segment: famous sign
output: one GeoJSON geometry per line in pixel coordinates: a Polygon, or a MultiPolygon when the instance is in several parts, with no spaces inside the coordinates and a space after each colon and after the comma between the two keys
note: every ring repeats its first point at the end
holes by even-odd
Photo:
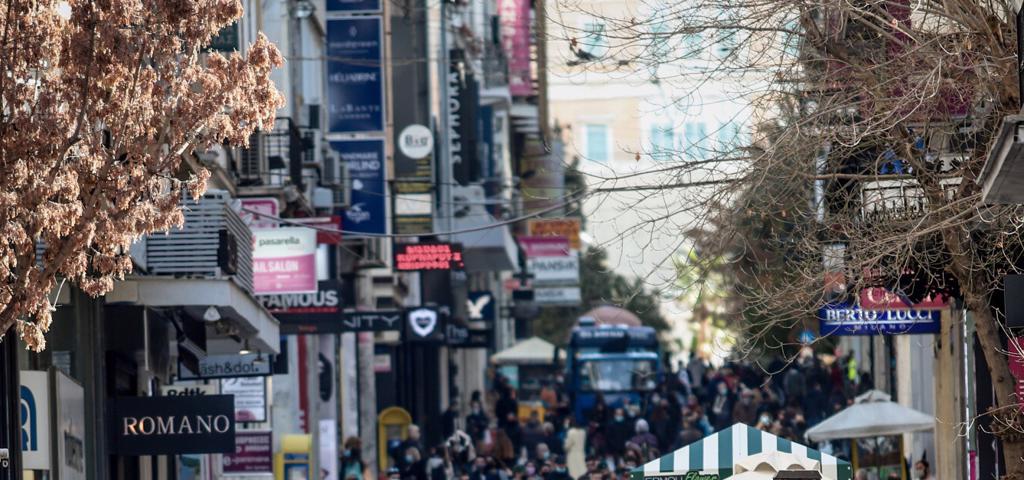
{"type": "Polygon", "coordinates": [[[323,280],[318,282],[318,291],[311,293],[261,295],[257,296],[261,303],[280,323],[280,333],[287,334],[339,333],[343,306],[342,283],[337,280],[323,280]]]}
{"type": "Polygon", "coordinates": [[[417,244],[394,244],[394,270],[399,271],[455,270],[464,269],[464,264],[461,244],[439,243],[419,243],[417,244]]]}

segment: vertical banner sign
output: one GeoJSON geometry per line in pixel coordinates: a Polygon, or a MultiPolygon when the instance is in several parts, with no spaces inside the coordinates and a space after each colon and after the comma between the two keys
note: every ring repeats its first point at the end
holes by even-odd
{"type": "Polygon", "coordinates": [[[222,455],[223,474],[273,474],[273,462],[272,435],[270,431],[237,431],[235,437],[235,449],[234,453],[222,455]]]}
{"type": "Polygon", "coordinates": [[[452,50],[448,78],[448,135],[450,158],[454,180],[461,185],[467,185],[479,177],[479,163],[477,157],[477,144],[479,97],[478,88],[470,67],[463,59],[464,55],[463,50],[452,50]]]}
{"type": "Polygon", "coordinates": [[[293,293],[315,293],[317,289],[316,266],[316,230],[300,227],[290,227],[253,231],[254,245],[253,255],[254,293],[258,295],[293,293]]]}
{"type": "Polygon", "coordinates": [[[500,27],[502,47],[508,60],[509,89],[512,96],[529,96],[533,92],[530,57],[530,0],[499,0],[498,6],[501,22],[500,27]]]}
{"type": "Polygon", "coordinates": [[[326,20],[326,74],[328,133],[347,133],[380,132],[385,129],[384,114],[383,41],[382,18],[374,16],[326,20]]]}
{"type": "Polygon", "coordinates": [[[23,468],[29,470],[50,470],[51,460],[50,401],[48,374],[43,371],[20,371],[20,378],[21,382],[20,395],[22,454],[23,468]]]}
{"type": "Polygon", "coordinates": [[[85,431],[84,390],[82,386],[62,371],[54,371],[54,393],[55,399],[53,420],[56,424],[56,448],[55,469],[60,480],[85,480],[87,463],[84,448],[85,431]]]}
{"type": "Polygon", "coordinates": [[[351,180],[351,201],[342,218],[342,229],[350,235],[369,234],[387,234],[385,186],[385,146],[383,140],[374,139],[372,140],[350,140],[330,142],[331,148],[337,152],[348,169],[351,180]]]}

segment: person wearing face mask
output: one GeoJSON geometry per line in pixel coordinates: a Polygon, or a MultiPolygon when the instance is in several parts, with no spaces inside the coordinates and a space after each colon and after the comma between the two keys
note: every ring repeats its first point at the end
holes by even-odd
{"type": "Polygon", "coordinates": [[[623,408],[615,408],[612,420],[606,428],[607,448],[609,453],[616,458],[623,456],[626,442],[630,439],[634,431],[634,422],[628,419],[623,408]]]}
{"type": "Polygon", "coordinates": [[[756,402],[754,392],[750,390],[745,390],[740,396],[740,400],[734,406],[732,412],[732,422],[742,423],[751,426],[757,425],[759,405],[756,402]]]}
{"type": "Polygon", "coordinates": [[[916,480],[935,480],[935,477],[931,474],[930,469],[930,465],[926,460],[922,459],[915,463],[914,468],[911,473],[912,478],[916,480]]]}
{"type": "Polygon", "coordinates": [[[553,468],[544,476],[544,480],[571,480],[565,458],[561,456],[555,456],[553,462],[553,468]]]}
{"type": "Polygon", "coordinates": [[[716,393],[712,401],[710,412],[711,422],[715,430],[722,430],[732,425],[732,409],[735,402],[734,397],[726,381],[719,381],[716,386],[716,393]]]}
{"type": "Polygon", "coordinates": [[[353,436],[346,439],[343,445],[341,464],[341,470],[342,474],[341,478],[346,479],[352,478],[359,479],[368,478],[365,465],[362,460],[361,447],[361,440],[357,437],[353,436]]]}
{"type": "Polygon", "coordinates": [[[403,480],[427,480],[426,463],[417,447],[410,447],[404,450],[403,461],[404,467],[401,475],[403,480]]]}
{"type": "Polygon", "coordinates": [[[483,410],[480,400],[475,400],[470,403],[470,412],[466,419],[466,431],[475,442],[479,442],[483,440],[484,434],[490,422],[486,414],[483,410]]]}

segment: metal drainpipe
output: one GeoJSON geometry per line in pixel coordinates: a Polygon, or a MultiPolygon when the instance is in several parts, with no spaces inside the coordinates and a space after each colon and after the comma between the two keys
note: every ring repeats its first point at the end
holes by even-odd
{"type": "Polygon", "coordinates": [[[3,436],[0,442],[0,449],[7,449],[9,457],[8,464],[5,469],[0,463],[0,480],[11,480],[20,478],[21,468],[21,458],[20,445],[21,439],[20,416],[20,386],[18,360],[18,339],[16,329],[12,326],[0,341],[0,398],[3,402],[3,408],[0,408],[0,430],[3,436]]]}

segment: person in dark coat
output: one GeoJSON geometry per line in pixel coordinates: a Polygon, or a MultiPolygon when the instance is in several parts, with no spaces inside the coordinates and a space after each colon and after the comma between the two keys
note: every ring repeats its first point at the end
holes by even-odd
{"type": "Polygon", "coordinates": [[[634,433],[634,423],[628,419],[623,408],[616,408],[612,420],[606,427],[606,432],[607,449],[610,454],[616,457],[621,457],[624,453],[626,444],[634,433]]]}

